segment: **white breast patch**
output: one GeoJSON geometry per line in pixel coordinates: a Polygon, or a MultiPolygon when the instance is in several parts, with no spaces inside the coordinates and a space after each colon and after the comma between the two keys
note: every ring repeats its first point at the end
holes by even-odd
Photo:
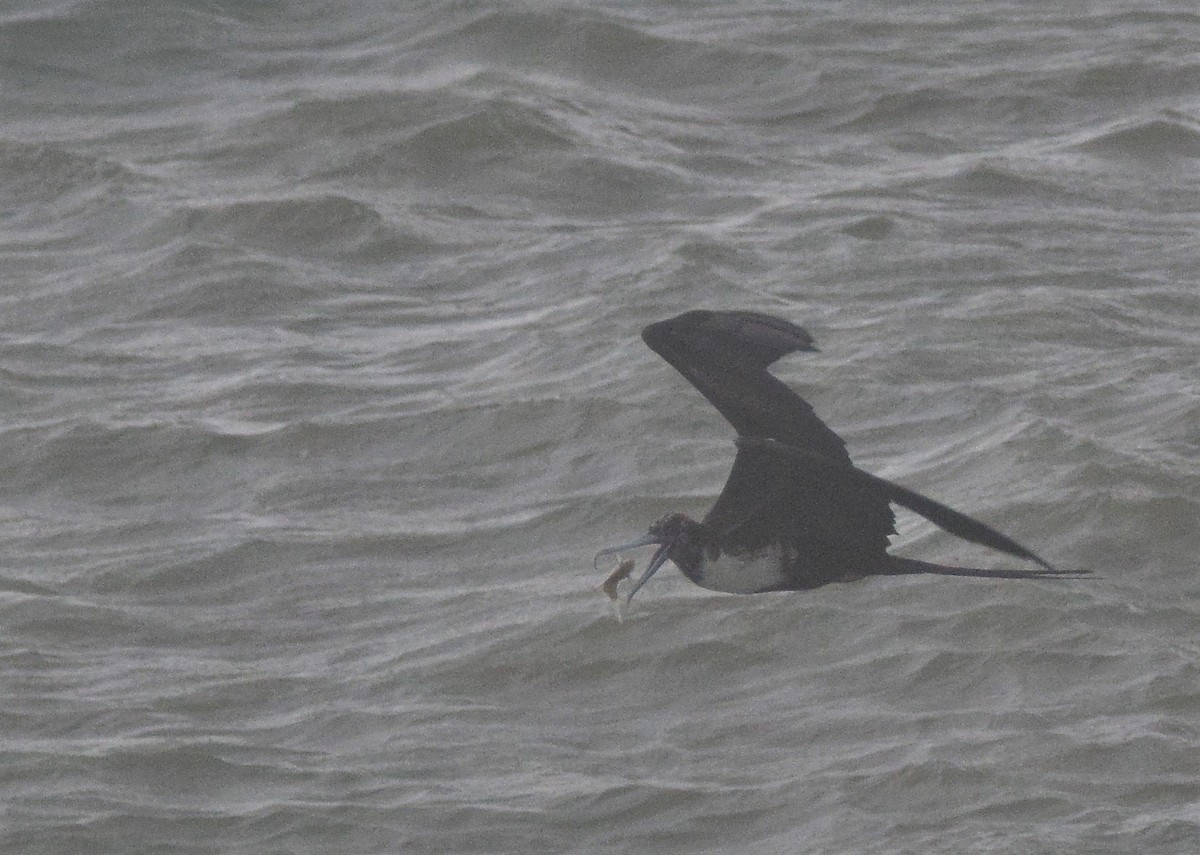
{"type": "Polygon", "coordinates": [[[786,582],[780,564],[781,550],[777,547],[769,547],[749,556],[734,556],[723,552],[717,560],[705,562],[703,570],[702,586],[712,590],[731,593],[746,594],[779,588],[786,582]]]}

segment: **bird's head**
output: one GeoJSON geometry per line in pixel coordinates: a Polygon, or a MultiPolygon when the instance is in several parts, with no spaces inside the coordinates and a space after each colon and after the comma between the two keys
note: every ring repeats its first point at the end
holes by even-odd
{"type": "Polygon", "coordinates": [[[687,574],[699,563],[702,528],[701,524],[681,513],[671,513],[662,517],[650,526],[647,536],[634,542],[601,550],[595,555],[594,564],[600,557],[650,545],[658,546],[641,577],[635,582],[625,599],[627,605],[636,593],[657,571],[670,558],[687,574]]]}

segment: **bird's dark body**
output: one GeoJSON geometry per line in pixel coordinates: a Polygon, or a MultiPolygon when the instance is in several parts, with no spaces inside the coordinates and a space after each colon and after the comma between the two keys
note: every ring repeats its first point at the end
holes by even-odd
{"type": "Polygon", "coordinates": [[[738,432],[737,453],[725,487],[701,522],[673,512],[656,522],[640,545],[656,544],[660,547],[633,592],[669,558],[691,581],[711,589],[736,593],[808,589],[867,576],[924,573],[1002,578],[1040,578],[1078,575],[1057,570],[1031,551],[988,526],[920,494],[864,472],[853,465],[843,440],[818,418],[808,403],[766,369],[786,353],[815,350],[812,337],[800,326],[756,312],[694,310],[644,328],[644,342],[689,380],[738,432]],[[908,507],[953,534],[1041,565],[1037,570],[997,570],[951,567],[889,555],[886,550],[894,529],[893,503],[908,507]]]}

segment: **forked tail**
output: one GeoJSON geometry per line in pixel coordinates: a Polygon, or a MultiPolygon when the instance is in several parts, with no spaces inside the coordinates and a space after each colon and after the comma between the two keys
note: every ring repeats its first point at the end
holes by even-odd
{"type": "Polygon", "coordinates": [[[936,564],[919,560],[890,555],[886,555],[878,573],[884,575],[931,574],[939,575],[1003,579],[1068,579],[1081,578],[1091,575],[1089,570],[1061,570],[1053,568],[1022,569],[985,569],[958,567],[936,564]]]}

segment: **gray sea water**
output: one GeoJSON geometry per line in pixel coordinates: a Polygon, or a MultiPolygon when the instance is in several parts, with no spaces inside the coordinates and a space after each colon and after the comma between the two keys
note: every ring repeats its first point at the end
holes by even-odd
{"type": "MultiPolygon", "coordinates": [[[[0,6],[0,852],[26,853],[1189,853],[1200,851],[1200,14],[1189,2],[698,2],[574,3],[11,0],[0,6]],[[1030,583],[912,577],[753,597],[713,595],[664,570],[616,623],[590,557],[673,509],[701,516],[720,489],[733,454],[729,426],[637,337],[642,325],[699,306],[764,310],[809,327],[822,352],[789,357],[776,368],[846,440],[858,464],[992,523],[1062,566],[1096,571],[1089,581],[1030,583]]],[[[901,513],[893,551],[938,562],[1012,564],[901,513]]]]}

